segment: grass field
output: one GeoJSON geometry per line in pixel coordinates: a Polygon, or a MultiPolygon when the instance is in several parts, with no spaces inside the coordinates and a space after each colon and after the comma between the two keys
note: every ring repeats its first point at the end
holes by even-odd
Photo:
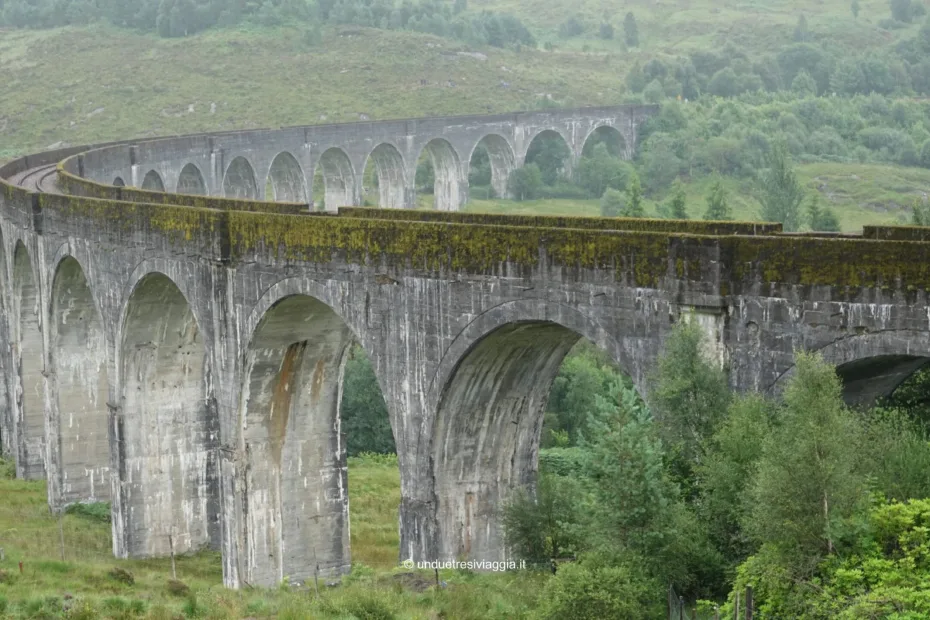
{"type": "Polygon", "coordinates": [[[0,545],[6,558],[0,562],[0,618],[221,618],[422,619],[453,618],[457,619],[520,618],[531,608],[547,575],[534,573],[474,574],[462,571],[441,571],[444,588],[435,589],[433,573],[397,569],[398,549],[397,507],[400,499],[398,470],[395,459],[380,457],[350,458],[349,471],[353,573],[338,587],[327,586],[321,581],[319,598],[313,589],[246,589],[234,592],[223,588],[220,557],[213,551],[177,559],[177,578],[191,589],[188,594],[172,595],[167,584],[171,575],[170,560],[116,560],[111,556],[110,524],[83,516],[68,515],[63,518],[64,562],[62,558],[58,522],[47,510],[44,482],[0,479],[0,545]],[[112,577],[111,570],[117,567],[129,572],[134,578],[133,585],[112,577]]]}

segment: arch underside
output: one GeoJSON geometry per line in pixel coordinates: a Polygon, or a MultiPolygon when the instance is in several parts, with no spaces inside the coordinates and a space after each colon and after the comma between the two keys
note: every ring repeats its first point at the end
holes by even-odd
{"type": "Polygon", "coordinates": [[[462,558],[493,561],[506,558],[499,522],[501,506],[514,488],[535,485],[540,434],[549,390],[564,357],[580,337],[578,333],[552,322],[525,322],[508,324],[495,330],[481,340],[466,354],[453,373],[440,399],[432,450],[436,481],[438,543],[440,558],[448,560],[462,558]]]}
{"type": "Polygon", "coordinates": [[[582,147],[582,154],[586,156],[591,156],[593,149],[593,145],[597,142],[603,142],[608,147],[608,151],[611,155],[625,159],[632,159],[632,153],[625,137],[621,131],[612,125],[606,124],[602,124],[595,127],[586,137],[582,147]]]}
{"type": "Polygon", "coordinates": [[[140,189],[163,192],[165,189],[164,183],[158,172],[154,170],[150,170],[146,174],[140,189]]]}
{"type": "Polygon", "coordinates": [[[101,321],[83,270],[76,260],[67,257],[59,266],[52,289],[50,362],[52,369],[50,376],[54,384],[51,391],[56,397],[60,467],[60,501],[63,505],[85,501],[107,501],[110,497],[108,422],[108,381],[106,361],[106,341],[101,321]]]}
{"type": "Polygon", "coordinates": [[[462,167],[457,154],[450,143],[442,139],[434,139],[426,145],[425,150],[432,162],[434,173],[434,207],[440,211],[458,211],[466,201],[467,193],[467,179],[462,178],[462,167]]]}
{"type": "Polygon", "coordinates": [[[39,318],[39,298],[31,259],[25,247],[20,243],[15,251],[13,271],[13,314],[18,320],[13,341],[13,363],[18,372],[14,395],[19,441],[17,470],[20,477],[27,479],[43,479],[46,474],[45,424],[44,407],[45,381],[43,376],[44,368],[42,357],[43,344],[39,318]]]}
{"type": "Polygon", "coordinates": [[[357,204],[355,175],[349,157],[339,148],[330,148],[321,155],[318,165],[324,182],[324,202],[326,210],[335,211],[341,206],[352,206],[357,204]]]}
{"type": "Polygon", "coordinates": [[[224,196],[229,198],[250,199],[254,199],[258,197],[258,191],[254,171],[250,163],[243,156],[237,156],[230,163],[224,176],[223,185],[224,196]]]}
{"type": "Polygon", "coordinates": [[[371,153],[369,157],[374,166],[377,177],[379,194],[379,206],[383,208],[404,208],[408,202],[405,193],[405,165],[402,157],[394,146],[384,143],[377,146],[371,153]]]}
{"type": "Polygon", "coordinates": [[[176,191],[181,194],[204,195],[208,193],[205,181],[201,172],[197,166],[191,163],[189,163],[184,166],[179,174],[176,191]]]}
{"type": "Polygon", "coordinates": [[[341,380],[346,351],[353,338],[350,329],[328,306],[310,296],[289,296],[270,308],[258,325],[247,354],[241,411],[244,442],[248,461],[243,500],[245,579],[250,584],[274,585],[285,579],[302,581],[313,577],[318,568],[321,574],[346,573],[350,567],[346,450],[340,427],[341,380]]]}
{"type": "Polygon", "coordinates": [[[509,197],[507,185],[510,174],[516,167],[515,157],[512,149],[506,139],[495,134],[483,137],[476,147],[484,147],[488,155],[491,168],[491,184],[496,196],[504,198],[509,197]]]}
{"type": "Polygon", "coordinates": [[[843,399],[847,404],[855,406],[870,406],[880,399],[891,395],[897,387],[915,372],[930,362],[930,358],[910,355],[881,355],[856,360],[837,366],[837,373],[843,383],[843,399]]]}
{"type": "Polygon", "coordinates": [[[270,168],[269,173],[273,196],[266,196],[266,200],[272,199],[276,201],[305,203],[309,200],[303,171],[294,156],[287,152],[282,152],[275,157],[270,168]]]}
{"type": "Polygon", "coordinates": [[[141,280],[130,298],[125,321],[122,346],[122,390],[119,431],[122,467],[120,485],[123,494],[121,516],[125,520],[126,554],[135,557],[166,556],[172,551],[182,553],[218,543],[218,475],[215,450],[218,444],[218,419],[214,407],[208,406],[206,398],[206,354],[199,327],[184,296],[173,282],[163,274],[150,274],[141,280]]]}

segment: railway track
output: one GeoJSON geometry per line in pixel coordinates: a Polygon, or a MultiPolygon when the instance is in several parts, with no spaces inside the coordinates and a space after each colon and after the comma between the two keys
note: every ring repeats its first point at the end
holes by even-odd
{"type": "Polygon", "coordinates": [[[11,183],[29,190],[44,193],[61,193],[57,185],[57,163],[53,163],[28,169],[14,175],[8,179],[11,183]]]}

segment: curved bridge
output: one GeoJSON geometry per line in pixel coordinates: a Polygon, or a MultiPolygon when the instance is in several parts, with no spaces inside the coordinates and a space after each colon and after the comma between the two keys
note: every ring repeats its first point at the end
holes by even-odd
{"type": "Polygon", "coordinates": [[[0,168],[0,363],[0,437],[22,478],[47,477],[51,509],[82,501],[112,501],[114,554],[121,557],[157,556],[209,546],[222,550],[225,584],[267,585],[347,570],[350,565],[345,444],[339,421],[342,371],[350,343],[357,341],[369,354],[388,407],[401,469],[400,557],[418,559],[503,558],[497,510],[511,488],[534,482],[543,408],[562,358],[580,336],[608,351],[641,389],[671,324],[686,316],[704,326],[715,357],[728,365],[734,388],[773,390],[790,374],[794,349],[820,349],[845,374],[850,402],[867,402],[889,391],[930,356],[930,245],[928,228],[868,227],[859,235],[786,235],[774,224],[484,215],[453,212],[463,199],[470,150],[491,134],[500,137],[497,178],[523,157],[532,136],[547,130],[563,134],[577,157],[586,137],[602,125],[619,129],[631,151],[644,108],[614,108],[489,117],[445,118],[216,134],[63,149],[22,158],[0,168]],[[365,158],[374,158],[384,207],[411,205],[415,161],[423,149],[434,159],[439,211],[341,207],[335,212],[310,212],[312,169],[324,169],[326,206],[357,203],[365,158]],[[277,203],[258,200],[269,181],[277,203]]]}

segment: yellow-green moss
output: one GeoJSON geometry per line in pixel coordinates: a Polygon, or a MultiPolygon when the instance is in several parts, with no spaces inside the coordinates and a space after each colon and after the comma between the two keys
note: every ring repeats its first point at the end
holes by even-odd
{"type": "Polygon", "coordinates": [[[930,227],[912,226],[863,226],[863,237],[870,239],[912,241],[930,241],[930,227]]]}
{"type": "Polygon", "coordinates": [[[493,214],[396,209],[383,209],[356,207],[340,207],[339,214],[344,217],[390,220],[447,222],[454,223],[554,228],[574,228],[596,230],[618,230],[679,233],[698,235],[754,234],[772,234],[782,231],[782,224],[776,223],[654,219],[644,218],[616,218],[493,214]]]}

